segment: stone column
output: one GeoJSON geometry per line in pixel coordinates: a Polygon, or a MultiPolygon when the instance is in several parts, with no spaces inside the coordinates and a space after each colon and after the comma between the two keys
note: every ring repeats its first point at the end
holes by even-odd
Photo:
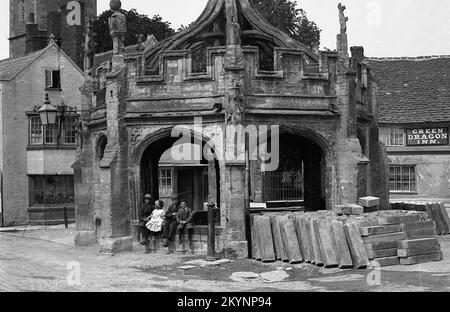
{"type": "Polygon", "coordinates": [[[112,71],[106,76],[107,80],[106,95],[107,127],[108,143],[105,150],[104,157],[100,164],[103,188],[102,213],[102,228],[100,242],[101,251],[109,253],[132,250],[132,241],[130,225],[130,209],[128,201],[129,192],[128,173],[128,136],[125,125],[121,119],[125,111],[127,92],[127,74],[123,56],[124,48],[124,39],[126,32],[126,17],[121,11],[121,2],[117,0],[112,0],[110,4],[111,8],[114,12],[109,21],[110,31],[114,45],[114,51],[112,71]]]}
{"type": "MultiPolygon", "coordinates": [[[[225,185],[227,192],[225,200],[227,212],[226,239],[225,249],[227,256],[232,257],[243,258],[248,257],[248,243],[246,235],[246,221],[248,214],[248,204],[245,199],[249,190],[245,182],[245,146],[237,146],[229,145],[230,142],[234,142],[234,138],[227,137],[228,133],[225,130],[225,141],[227,142],[225,156],[225,185]],[[230,153],[236,152],[238,157],[232,157],[230,153]]],[[[244,124],[244,106],[245,101],[244,96],[245,85],[244,72],[244,58],[241,45],[241,30],[238,21],[237,7],[235,0],[225,0],[226,20],[227,48],[225,58],[225,101],[224,106],[226,114],[225,121],[225,125],[236,129],[244,124]]]]}
{"type": "MultiPolygon", "coordinates": [[[[72,166],[74,170],[75,204],[76,223],[75,246],[85,246],[97,243],[94,220],[93,194],[92,190],[94,181],[92,168],[94,155],[92,146],[90,133],[88,130],[88,123],[89,115],[82,114],[77,129],[78,138],[77,141],[77,152],[76,161],[72,166]]],[[[96,89],[96,85],[92,78],[87,75],[85,83],[80,89],[82,96],[82,110],[87,110],[91,109],[93,105],[92,101],[93,93],[96,89]]]]}

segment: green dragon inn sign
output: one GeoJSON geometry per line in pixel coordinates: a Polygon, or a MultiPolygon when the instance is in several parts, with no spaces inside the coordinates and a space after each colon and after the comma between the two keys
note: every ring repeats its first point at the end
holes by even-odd
{"type": "Polygon", "coordinates": [[[419,146],[448,145],[449,143],[448,133],[449,129],[448,127],[439,127],[435,128],[417,128],[407,129],[407,146],[419,146]]]}

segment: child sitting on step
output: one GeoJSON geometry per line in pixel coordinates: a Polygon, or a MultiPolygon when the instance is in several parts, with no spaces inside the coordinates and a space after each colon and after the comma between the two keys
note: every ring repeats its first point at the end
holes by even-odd
{"type": "Polygon", "coordinates": [[[164,202],[161,200],[159,200],[155,202],[155,209],[152,213],[150,219],[150,220],[146,225],[146,226],[151,233],[152,235],[153,244],[156,249],[156,236],[160,233],[162,232],[164,220],[165,220],[165,211],[163,210],[164,206],[164,202]]]}

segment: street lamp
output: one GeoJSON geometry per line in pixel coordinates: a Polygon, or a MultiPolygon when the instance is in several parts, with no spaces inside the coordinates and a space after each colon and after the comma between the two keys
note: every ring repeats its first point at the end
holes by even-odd
{"type": "Polygon", "coordinates": [[[46,98],[43,106],[38,111],[42,125],[45,126],[52,125],[56,125],[57,121],[57,118],[58,110],[55,106],[51,104],[48,94],[46,94],[46,98]]]}

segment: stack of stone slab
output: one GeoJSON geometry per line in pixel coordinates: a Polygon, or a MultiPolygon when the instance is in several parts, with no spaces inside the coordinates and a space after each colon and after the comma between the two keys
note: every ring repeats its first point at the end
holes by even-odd
{"type": "Polygon", "coordinates": [[[288,262],[292,264],[304,262],[327,268],[337,267],[342,269],[351,268],[363,269],[368,267],[371,261],[376,261],[379,266],[419,263],[442,260],[442,255],[439,243],[435,234],[435,222],[431,221],[426,212],[391,210],[360,214],[357,208],[356,215],[348,214],[353,207],[345,206],[337,207],[332,211],[327,211],[300,213],[270,213],[251,216],[252,232],[252,244],[253,258],[265,262],[269,262],[278,260],[288,262]]]}
{"type": "Polygon", "coordinates": [[[435,222],[436,226],[436,235],[446,235],[450,234],[450,220],[449,215],[443,203],[438,203],[412,202],[408,203],[400,202],[398,203],[392,203],[390,207],[394,210],[422,211],[427,213],[430,220],[435,222]]]}
{"type": "Polygon", "coordinates": [[[366,213],[378,211],[380,208],[380,198],[369,196],[367,197],[365,197],[359,198],[358,203],[360,206],[364,207],[364,212],[366,213]]]}

